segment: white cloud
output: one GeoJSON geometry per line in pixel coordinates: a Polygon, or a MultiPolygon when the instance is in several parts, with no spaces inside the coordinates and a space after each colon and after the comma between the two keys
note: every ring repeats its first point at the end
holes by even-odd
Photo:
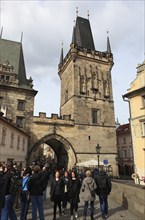
{"type": "Polygon", "coordinates": [[[64,41],[64,53],[67,53],[71,42],[73,26],[73,20],[75,20],[77,5],[79,9],[79,16],[87,17],[87,11],[90,10],[90,21],[96,48],[96,50],[105,51],[107,46],[106,43],[106,31],[109,30],[109,35],[115,64],[112,70],[112,76],[116,118],[117,116],[121,122],[127,122],[128,116],[128,105],[122,101],[122,95],[127,92],[131,82],[136,78],[136,68],[137,64],[143,62],[144,56],[144,1],[121,1],[1,1],[1,21],[0,25],[3,26],[3,38],[4,38],[16,41],[20,41],[21,37],[21,32],[23,32],[23,48],[28,79],[31,75],[34,80],[34,86],[39,92],[36,98],[35,112],[36,114],[40,111],[45,111],[50,115],[51,112],[55,112],[59,113],[60,87],[60,81],[57,72],[57,68],[60,58],[61,42],[64,41]]]}

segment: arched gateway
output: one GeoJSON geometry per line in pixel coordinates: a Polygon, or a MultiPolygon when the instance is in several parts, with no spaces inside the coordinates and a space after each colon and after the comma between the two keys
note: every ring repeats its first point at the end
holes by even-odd
{"type": "Polygon", "coordinates": [[[76,162],[76,158],[74,150],[70,143],[65,138],[60,135],[56,134],[48,134],[43,137],[35,143],[34,144],[28,154],[28,159],[30,159],[30,158],[33,154],[41,145],[45,143],[46,144],[50,146],[54,151],[57,158],[57,164],[60,165],[66,169],[70,169],[72,168],[72,164],[75,164],[76,162]]]}

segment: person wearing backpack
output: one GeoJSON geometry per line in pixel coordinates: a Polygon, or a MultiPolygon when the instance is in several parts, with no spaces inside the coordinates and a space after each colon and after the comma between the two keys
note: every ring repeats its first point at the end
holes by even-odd
{"type": "Polygon", "coordinates": [[[22,187],[21,193],[20,197],[21,205],[20,220],[26,220],[27,218],[28,208],[29,210],[30,199],[28,190],[27,186],[30,179],[31,178],[32,170],[30,167],[27,167],[23,174],[22,187]]]}
{"type": "Polygon", "coordinates": [[[95,179],[97,187],[97,191],[96,189],[97,194],[99,197],[101,213],[102,213],[102,219],[105,220],[107,218],[108,212],[108,195],[110,194],[112,185],[111,182],[110,178],[108,176],[103,169],[101,169],[95,179]]]}
{"type": "Polygon", "coordinates": [[[10,189],[11,183],[13,178],[15,174],[15,171],[13,167],[13,163],[12,165],[11,163],[7,165],[7,170],[4,174],[5,184],[5,204],[2,210],[1,216],[1,220],[8,220],[6,219],[10,218],[10,220],[17,220],[17,217],[13,207],[14,205],[16,194],[12,193],[10,189]]]}

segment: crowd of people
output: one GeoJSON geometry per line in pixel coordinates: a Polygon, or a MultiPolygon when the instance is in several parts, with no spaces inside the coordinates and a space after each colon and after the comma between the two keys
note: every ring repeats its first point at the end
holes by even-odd
{"type": "Polygon", "coordinates": [[[0,220],[17,220],[18,218],[15,209],[19,207],[20,209],[20,220],[27,220],[27,216],[29,207],[31,201],[32,207],[32,220],[37,220],[37,211],[39,214],[39,219],[44,220],[44,209],[43,204],[46,199],[46,192],[49,181],[50,191],[50,199],[53,204],[53,220],[56,220],[59,213],[59,216],[66,215],[66,209],[68,211],[68,207],[69,205],[70,220],[77,219],[78,217],[78,205],[80,201],[80,197],[84,200],[83,214],[82,212],[83,220],[87,220],[88,208],[90,205],[90,220],[95,220],[94,216],[95,208],[94,203],[98,195],[100,204],[100,208],[102,216],[102,219],[107,219],[108,211],[108,202],[107,198],[111,191],[111,180],[103,169],[99,170],[95,169],[92,171],[88,170],[84,172],[78,172],[75,168],[69,171],[62,169],[52,169],[48,166],[43,166],[36,164],[27,167],[21,170],[18,169],[16,165],[11,163],[6,166],[0,165],[0,220]]]}

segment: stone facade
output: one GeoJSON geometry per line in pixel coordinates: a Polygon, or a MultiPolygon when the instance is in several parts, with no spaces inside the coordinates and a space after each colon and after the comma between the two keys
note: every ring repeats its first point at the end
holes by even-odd
{"type": "MultiPolygon", "coordinates": [[[[133,145],[134,159],[135,171],[138,175],[141,180],[145,179],[145,60],[143,63],[138,65],[136,78],[131,84],[127,94],[124,95],[124,98],[128,97],[130,112],[130,119],[131,125],[132,139],[133,145]]],[[[143,180],[139,183],[143,184],[143,180]]]]}

